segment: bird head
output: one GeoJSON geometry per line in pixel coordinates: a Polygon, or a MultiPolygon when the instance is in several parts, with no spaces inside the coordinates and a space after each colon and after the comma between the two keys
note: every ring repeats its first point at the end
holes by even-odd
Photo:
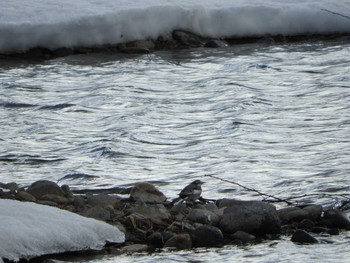
{"type": "Polygon", "coordinates": [[[196,180],[192,182],[192,184],[199,185],[201,185],[205,183],[199,180],[196,180]]]}

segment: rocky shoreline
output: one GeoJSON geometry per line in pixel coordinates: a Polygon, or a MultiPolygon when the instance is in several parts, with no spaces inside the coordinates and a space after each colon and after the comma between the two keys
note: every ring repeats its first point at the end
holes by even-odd
{"type": "Polygon", "coordinates": [[[349,41],[350,37],[348,34],[340,34],[316,35],[318,34],[291,36],[276,35],[260,37],[228,38],[215,39],[203,37],[184,30],[174,30],[170,37],[159,37],[156,39],[141,40],[113,45],[108,45],[89,47],[60,48],[53,50],[41,47],[35,47],[25,52],[19,53],[0,54],[0,60],[24,59],[27,60],[45,60],[72,55],[85,54],[103,52],[134,54],[146,54],[161,50],[174,50],[194,48],[204,47],[207,48],[221,48],[234,45],[251,43],[266,44],[273,44],[295,42],[310,40],[323,41],[336,40],[349,41]]]}
{"type": "Polygon", "coordinates": [[[331,243],[332,235],[339,235],[340,231],[350,230],[350,220],[343,211],[336,209],[327,209],[319,205],[311,205],[289,206],[278,210],[273,204],[260,201],[246,201],[231,199],[206,200],[202,198],[194,203],[178,202],[172,202],[158,189],[152,184],[145,182],[137,183],[130,189],[116,188],[101,190],[87,190],[71,191],[68,185],[59,186],[55,182],[43,180],[34,183],[28,187],[21,187],[14,183],[0,183],[0,198],[18,200],[52,206],[67,210],[88,217],[104,221],[119,228],[125,235],[126,239],[124,244],[107,244],[103,251],[94,252],[90,251],[68,253],[72,256],[87,256],[95,253],[102,254],[114,254],[156,251],[160,249],[174,249],[179,250],[200,247],[220,247],[228,245],[236,245],[255,244],[265,240],[277,239],[282,235],[290,237],[291,242],[300,244],[331,243]],[[324,238],[331,239],[324,242],[324,238]]]}

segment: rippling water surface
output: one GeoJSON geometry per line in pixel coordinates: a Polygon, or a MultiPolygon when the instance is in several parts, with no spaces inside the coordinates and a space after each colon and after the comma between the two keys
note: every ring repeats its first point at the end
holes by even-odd
{"type": "MultiPolygon", "coordinates": [[[[203,196],[207,198],[232,197],[248,199],[261,197],[240,187],[208,176],[213,175],[283,198],[312,193],[349,194],[350,148],[350,43],[340,42],[313,42],[266,46],[253,44],[221,49],[203,49],[162,52],[140,56],[101,54],[68,57],[34,64],[4,63],[0,64],[0,182],[16,181],[25,186],[39,179],[49,179],[70,185],[74,188],[103,188],[115,186],[129,186],[138,181],[154,182],[170,198],[174,198],[183,186],[195,179],[205,180],[203,196]]],[[[246,262],[258,260],[253,255],[259,251],[260,262],[272,262],[279,258],[273,251],[284,251],[282,240],[278,245],[269,244],[247,249],[198,252],[199,262],[206,261],[205,257],[217,257],[223,261],[236,255],[247,256],[246,262]]],[[[317,253],[325,251],[321,245],[312,249],[298,247],[291,253],[317,253]]],[[[333,256],[340,254],[335,250],[343,250],[345,236],[330,252],[333,256]]],[[[308,201],[325,204],[335,202],[326,198],[316,198],[308,201]]],[[[187,261],[196,259],[180,254],[168,254],[187,261]]],[[[146,262],[157,259],[157,255],[140,257],[146,262]]]]}

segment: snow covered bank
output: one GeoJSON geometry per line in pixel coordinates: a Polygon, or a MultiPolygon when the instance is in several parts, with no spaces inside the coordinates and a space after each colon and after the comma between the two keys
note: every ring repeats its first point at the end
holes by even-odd
{"type": "Polygon", "coordinates": [[[1,199],[0,204],[0,259],[2,258],[17,261],[21,258],[31,258],[37,256],[48,254],[91,249],[100,249],[104,246],[106,241],[121,243],[125,240],[124,234],[117,228],[106,223],[74,214],[70,212],[52,207],[27,202],[23,202],[1,199]]]}
{"type": "Polygon", "coordinates": [[[53,49],[64,47],[89,47],[99,45],[114,44],[149,38],[154,39],[160,36],[167,36],[175,29],[184,29],[202,36],[215,38],[222,37],[243,37],[273,35],[279,34],[288,35],[344,33],[350,33],[350,19],[324,10],[326,10],[350,16],[350,0],[344,0],[335,1],[329,0],[294,0],[290,1],[280,0],[166,0],[135,0],[131,1],[123,0],[95,0],[33,0],[29,2],[25,0],[1,1],[0,18],[0,53],[15,52],[22,52],[35,47],[41,47],[53,49]]]}

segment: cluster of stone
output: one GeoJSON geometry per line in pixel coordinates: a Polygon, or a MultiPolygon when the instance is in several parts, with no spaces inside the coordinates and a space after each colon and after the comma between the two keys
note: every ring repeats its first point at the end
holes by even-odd
{"type": "Polygon", "coordinates": [[[214,201],[190,203],[182,202],[174,203],[167,201],[167,197],[152,184],[143,182],[135,184],[133,188],[103,193],[96,191],[71,191],[67,185],[59,186],[53,182],[44,180],[35,182],[27,188],[22,188],[14,183],[4,184],[0,183],[0,198],[14,199],[54,206],[89,217],[105,221],[120,228],[126,234],[126,243],[121,247],[108,246],[107,251],[129,252],[150,251],[161,248],[190,249],[194,247],[218,247],[229,244],[240,245],[250,243],[254,244],[264,239],[274,239],[282,235],[291,235],[291,241],[299,243],[320,243],[325,236],[338,235],[342,229],[350,230],[350,220],[342,210],[332,209],[325,210],[321,205],[309,205],[283,208],[278,210],[272,204],[260,201],[245,201],[233,199],[221,199],[214,201]],[[118,192],[124,194],[128,193],[128,197],[124,198],[116,194],[118,192]]]}

